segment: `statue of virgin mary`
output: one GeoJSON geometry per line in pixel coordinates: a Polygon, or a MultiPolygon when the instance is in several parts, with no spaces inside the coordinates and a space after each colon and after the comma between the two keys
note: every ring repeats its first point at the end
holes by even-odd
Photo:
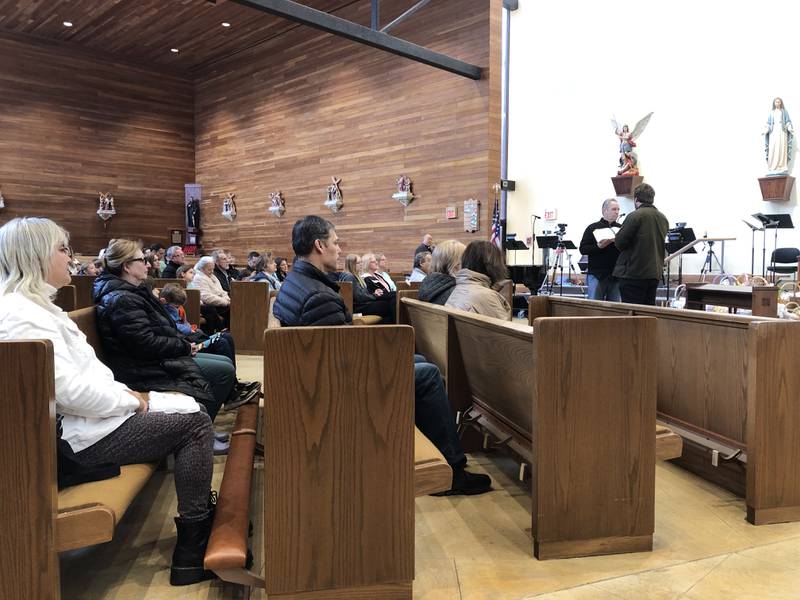
{"type": "Polygon", "coordinates": [[[789,162],[791,158],[793,128],[791,120],[781,98],[774,98],[772,107],[763,134],[765,138],[765,149],[768,168],[767,176],[783,175],[789,173],[789,162]]]}

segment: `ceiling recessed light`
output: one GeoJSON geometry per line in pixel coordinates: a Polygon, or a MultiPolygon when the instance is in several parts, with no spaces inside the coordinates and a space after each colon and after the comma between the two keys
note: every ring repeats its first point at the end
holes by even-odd
{"type": "Polygon", "coordinates": [[[226,28],[231,26],[232,25],[228,22],[223,22],[221,25],[226,28]]]}
{"type": "Polygon", "coordinates": [[[73,25],[74,24],[70,21],[63,21],[63,25],[66,27],[72,27],[73,25]]]}
{"type": "Polygon", "coordinates": [[[178,53],[179,51],[179,49],[177,48],[171,48],[170,52],[171,51],[173,53],[178,53]]]}

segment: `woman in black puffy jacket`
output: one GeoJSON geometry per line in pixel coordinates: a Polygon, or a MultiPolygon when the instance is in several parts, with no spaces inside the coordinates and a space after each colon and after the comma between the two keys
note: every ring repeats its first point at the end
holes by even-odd
{"type": "Polygon", "coordinates": [[[93,294],[97,307],[97,322],[106,362],[113,371],[115,378],[137,391],[178,391],[190,396],[205,406],[210,418],[215,417],[222,403],[230,398],[236,383],[235,368],[228,357],[206,354],[198,355],[199,345],[188,340],[177,328],[174,322],[156,297],[142,284],[147,276],[147,270],[141,249],[137,243],[129,240],[112,240],[104,254],[105,272],[95,280],[93,294]]]}

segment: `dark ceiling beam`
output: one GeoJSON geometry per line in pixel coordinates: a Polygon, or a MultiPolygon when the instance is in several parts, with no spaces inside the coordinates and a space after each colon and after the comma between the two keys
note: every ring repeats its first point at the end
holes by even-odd
{"type": "Polygon", "coordinates": [[[379,4],[380,0],[372,0],[371,13],[371,28],[376,31],[379,27],[380,16],[380,8],[379,4]]]}
{"type": "Polygon", "coordinates": [[[386,32],[393,27],[409,17],[430,2],[430,0],[419,0],[419,2],[407,10],[402,14],[379,30],[383,32],[386,32]]]}
{"type": "Polygon", "coordinates": [[[480,67],[451,57],[341,18],[289,0],[232,0],[236,3],[321,30],[363,44],[474,80],[480,80],[482,71],[480,67]]]}

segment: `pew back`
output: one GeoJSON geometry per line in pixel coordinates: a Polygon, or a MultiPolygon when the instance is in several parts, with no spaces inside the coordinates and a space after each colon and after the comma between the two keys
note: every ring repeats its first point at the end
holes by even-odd
{"type": "Polygon", "coordinates": [[[76,290],[76,309],[78,309],[94,305],[93,295],[92,290],[96,276],[84,275],[73,275],[71,278],[71,284],[75,286],[76,290]]]}
{"type": "Polygon", "coordinates": [[[413,332],[409,326],[380,326],[372,327],[321,327],[268,329],[265,333],[265,388],[271,391],[269,406],[265,412],[265,483],[264,487],[266,588],[268,594],[296,594],[303,597],[335,597],[410,598],[414,564],[414,433],[413,332]]]}
{"type": "Polygon", "coordinates": [[[691,453],[682,460],[683,466],[746,496],[748,521],[757,524],[800,519],[800,460],[786,458],[800,456],[800,403],[796,392],[800,387],[800,372],[793,364],[793,357],[800,355],[800,323],[775,319],[554,297],[531,297],[529,319],[541,315],[578,316],[604,314],[628,314],[655,317],[658,321],[658,417],[681,433],[700,456],[693,463],[691,453]],[[710,468],[711,449],[701,440],[708,440],[730,451],[742,451],[741,459],[746,463],[746,469],[733,472],[729,467],[710,468]]]}
{"type": "Polygon", "coordinates": [[[56,297],[54,298],[53,303],[64,311],[69,312],[75,310],[77,307],[77,300],[76,287],[73,285],[65,285],[58,289],[56,297]]]}
{"type": "Polygon", "coordinates": [[[0,377],[0,405],[15,418],[0,420],[0,453],[3,457],[4,473],[7,481],[0,495],[0,530],[2,534],[0,545],[0,598],[32,598],[48,600],[60,598],[55,524],[57,507],[55,440],[56,436],[54,366],[52,342],[42,340],[30,341],[0,341],[0,360],[5,372],[15,375],[0,377]]]}
{"type": "Polygon", "coordinates": [[[270,299],[275,293],[271,291],[265,282],[231,281],[230,292],[230,324],[231,332],[235,340],[237,353],[248,354],[260,354],[263,349],[263,332],[268,327],[270,299]]]}
{"type": "Polygon", "coordinates": [[[346,281],[338,281],[338,283],[340,290],[339,292],[344,302],[346,308],[348,312],[352,315],[354,306],[353,301],[353,293],[352,282],[346,281]]]}
{"type": "Polygon", "coordinates": [[[405,298],[403,311],[415,328],[417,350],[430,358],[446,374],[449,398],[463,408],[470,404],[478,424],[530,463],[533,470],[533,513],[534,554],[539,558],[553,558],[651,549],[654,515],[656,355],[654,318],[541,318],[531,327],[405,298]],[[613,354],[608,351],[608,343],[620,335],[631,343],[613,354]],[[619,363],[631,366],[620,375],[619,363]]]}

